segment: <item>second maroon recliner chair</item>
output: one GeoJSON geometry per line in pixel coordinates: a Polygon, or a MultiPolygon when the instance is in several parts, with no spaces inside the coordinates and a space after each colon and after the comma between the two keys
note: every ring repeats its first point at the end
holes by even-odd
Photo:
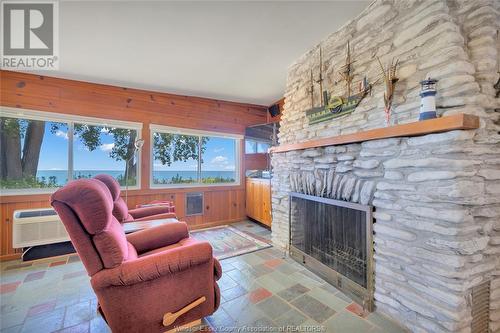
{"type": "Polygon", "coordinates": [[[140,221],[172,218],[176,218],[176,214],[171,212],[169,207],[160,205],[156,206],[147,207],[132,209],[129,210],[126,203],[120,195],[121,193],[120,185],[114,177],[106,174],[95,175],[94,178],[104,183],[110,192],[113,200],[113,214],[119,222],[123,223],[140,221]]]}
{"type": "Polygon", "coordinates": [[[213,256],[211,246],[208,242],[198,241],[190,237],[185,222],[175,222],[125,235],[123,227],[112,214],[113,200],[107,187],[97,179],[81,179],[69,183],[51,196],[51,203],[61,219],[91,279],[91,284],[97,296],[101,312],[114,333],[129,332],[164,332],[178,326],[194,322],[215,312],[220,303],[220,292],[216,282],[222,275],[221,265],[213,256]]]}

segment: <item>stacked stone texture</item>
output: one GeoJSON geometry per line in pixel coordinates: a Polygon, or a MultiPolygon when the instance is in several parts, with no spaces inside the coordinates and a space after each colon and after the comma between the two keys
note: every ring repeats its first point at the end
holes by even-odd
{"type": "MultiPolygon", "coordinates": [[[[341,83],[336,84],[332,74],[343,64],[347,39],[352,43],[356,80],[366,75],[370,82],[380,74],[375,55],[385,63],[394,57],[400,59],[399,80],[395,93],[394,118],[396,123],[412,122],[418,120],[420,80],[429,77],[439,79],[437,101],[439,115],[466,113],[480,116],[480,129],[472,131],[454,131],[411,138],[398,138],[272,154],[274,177],[272,181],[273,241],[285,248],[288,241],[288,192],[293,191],[373,205],[375,212],[375,299],[377,310],[388,315],[415,332],[469,332],[472,318],[470,296],[471,288],[485,281],[491,281],[490,331],[500,332],[500,105],[493,86],[498,78],[497,30],[499,26],[500,2],[491,0],[459,1],[433,1],[396,0],[373,2],[363,13],[321,43],[326,67],[325,89],[343,94],[341,83]]],[[[312,138],[333,136],[384,126],[383,85],[377,82],[371,95],[366,97],[352,114],[309,127],[304,111],[311,107],[308,93],[310,68],[318,69],[318,47],[300,58],[289,70],[279,138],[280,144],[302,142],[312,138]]],[[[316,105],[320,96],[316,93],[316,105]]]]}

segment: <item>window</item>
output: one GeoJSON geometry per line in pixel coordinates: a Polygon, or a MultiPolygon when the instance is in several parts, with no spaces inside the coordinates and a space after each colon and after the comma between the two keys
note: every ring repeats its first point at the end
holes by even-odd
{"type": "Polygon", "coordinates": [[[252,154],[257,153],[257,142],[253,140],[247,139],[245,141],[245,153],[248,154],[252,154]]]}
{"type": "Polygon", "coordinates": [[[270,148],[270,144],[266,142],[257,142],[257,153],[267,153],[269,148],[270,148]]]}
{"type": "Polygon", "coordinates": [[[218,183],[234,183],[237,177],[236,162],[236,140],[232,139],[216,137],[210,137],[206,136],[202,138],[202,144],[205,145],[202,149],[201,178],[201,182],[205,184],[218,183]]]}
{"type": "Polygon", "coordinates": [[[0,141],[2,145],[0,151],[0,189],[47,188],[53,188],[65,185],[68,180],[68,141],[67,134],[57,129],[68,125],[63,123],[22,118],[0,117],[0,141]]]}
{"type": "Polygon", "coordinates": [[[153,161],[151,187],[157,187],[215,185],[225,184],[229,185],[239,184],[239,148],[240,136],[198,131],[186,130],[155,125],[151,125],[152,145],[152,157],[153,161]]]}
{"type": "Polygon", "coordinates": [[[157,132],[153,134],[153,155],[154,159],[153,168],[153,184],[190,184],[198,182],[198,168],[199,142],[200,138],[196,136],[167,133],[161,133],[157,132]]]}
{"type": "Polygon", "coordinates": [[[74,123],[73,128],[73,168],[72,179],[87,178],[91,178],[98,174],[109,174],[119,181],[122,186],[126,185],[125,179],[128,179],[128,186],[137,186],[137,153],[134,144],[137,138],[137,130],[127,129],[111,126],[100,126],[81,123],[74,123]]]}
{"type": "Polygon", "coordinates": [[[112,174],[123,186],[127,177],[129,186],[135,186],[139,183],[137,177],[139,175],[137,162],[138,156],[134,143],[140,136],[140,129],[142,124],[83,117],[61,115],[52,113],[2,107],[0,121],[0,140],[3,144],[0,150],[0,188],[3,193],[13,194],[37,191],[51,191],[55,188],[62,186],[72,179],[92,177],[100,173],[112,174]]]}
{"type": "Polygon", "coordinates": [[[247,138],[245,141],[245,153],[248,154],[263,153],[267,153],[269,148],[271,147],[270,143],[266,141],[262,141],[255,139],[251,139],[247,138]]]}

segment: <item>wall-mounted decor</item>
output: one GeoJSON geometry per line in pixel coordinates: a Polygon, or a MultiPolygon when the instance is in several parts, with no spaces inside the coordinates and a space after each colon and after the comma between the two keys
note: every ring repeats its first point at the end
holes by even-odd
{"type": "MultiPolygon", "coordinates": [[[[496,91],[495,97],[497,98],[500,97],[500,61],[498,61],[498,68],[497,72],[498,76],[499,76],[497,81],[494,85],[494,87],[496,91]]],[[[500,55],[500,30],[497,30],[497,56],[500,55]]]]}
{"type": "Polygon", "coordinates": [[[314,82],[313,75],[313,71],[311,68],[310,73],[310,86],[308,90],[309,96],[310,94],[311,102],[311,108],[314,108],[314,82]]]}
{"type": "Polygon", "coordinates": [[[322,49],[320,46],[319,51],[319,76],[317,81],[316,79],[316,83],[318,83],[320,88],[320,100],[321,106],[324,106],[323,100],[321,97],[323,93],[323,64],[322,53],[322,49]]]}
{"type": "Polygon", "coordinates": [[[385,86],[384,99],[385,109],[384,107],[386,127],[391,125],[391,121],[392,105],[395,86],[399,79],[396,77],[396,73],[397,67],[399,60],[394,61],[394,59],[392,59],[390,64],[385,68],[382,64],[379,58],[377,57],[378,62],[380,66],[382,72],[382,76],[384,79],[385,86]]]}
{"type": "Polygon", "coordinates": [[[499,75],[499,77],[495,85],[494,84],[494,88],[496,89],[496,98],[500,97],[500,69],[498,73],[499,75]]]}
{"type": "Polygon", "coordinates": [[[311,108],[305,112],[310,124],[314,124],[339,117],[350,113],[354,111],[361,101],[371,90],[371,86],[365,76],[360,82],[357,82],[358,92],[352,94],[353,77],[354,79],[352,63],[354,62],[351,58],[351,49],[348,41],[346,55],[346,63],[341,68],[339,73],[341,81],[345,81],[346,86],[346,90],[345,94],[341,96],[330,94],[325,90],[323,90],[323,68],[322,51],[320,47],[320,61],[319,78],[315,82],[320,85],[321,103],[318,107],[314,107],[314,94],[313,75],[311,69],[311,84],[309,92],[311,95],[311,108]]]}
{"type": "Polygon", "coordinates": [[[421,90],[420,94],[421,100],[420,109],[419,120],[423,120],[432,119],[437,117],[436,110],[435,96],[436,94],[436,86],[437,80],[429,78],[420,82],[421,86],[421,90]]]}

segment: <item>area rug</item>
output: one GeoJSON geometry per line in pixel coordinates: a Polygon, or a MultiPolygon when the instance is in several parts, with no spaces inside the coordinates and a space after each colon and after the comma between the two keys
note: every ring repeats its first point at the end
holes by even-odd
{"type": "Polygon", "coordinates": [[[214,256],[220,260],[256,251],[262,249],[271,247],[272,245],[262,238],[237,229],[233,227],[225,225],[223,226],[216,227],[191,231],[191,236],[198,240],[207,241],[211,244],[213,248],[214,256]]]}

